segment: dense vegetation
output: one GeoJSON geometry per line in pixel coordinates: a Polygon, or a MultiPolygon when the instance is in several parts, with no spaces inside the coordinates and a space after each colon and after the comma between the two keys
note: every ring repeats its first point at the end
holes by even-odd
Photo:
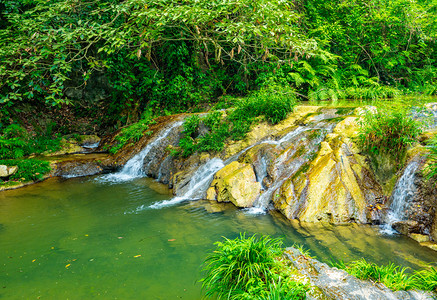
{"type": "Polygon", "coordinates": [[[12,122],[27,122],[23,112],[32,110],[28,106],[55,112],[69,106],[68,113],[76,118],[98,118],[97,127],[110,128],[136,122],[145,110],[159,114],[193,110],[203,110],[205,103],[214,102],[223,95],[243,96],[264,86],[280,86],[289,89],[301,99],[371,98],[388,97],[401,93],[417,92],[436,94],[437,54],[436,39],[437,29],[435,0],[355,1],[320,1],[310,0],[290,1],[274,0],[238,1],[112,0],[95,1],[59,0],[1,0],[0,8],[0,131],[12,122]]]}
{"type": "MultiPolygon", "coordinates": [[[[106,133],[121,129],[111,150],[113,154],[148,131],[148,126],[155,116],[181,112],[201,112],[209,109],[232,108],[225,113],[218,111],[190,119],[185,126],[184,137],[174,153],[187,156],[196,151],[217,151],[222,149],[226,139],[238,140],[245,136],[253,122],[264,119],[274,124],[283,119],[299,100],[376,99],[411,93],[437,94],[437,35],[436,0],[353,1],[277,0],[202,1],[148,0],[104,0],[100,1],[54,0],[0,0],[0,158],[12,159],[59,149],[60,135],[106,133]]],[[[365,118],[366,129],[377,130],[363,135],[365,149],[370,152],[389,150],[394,153],[408,145],[417,134],[414,124],[400,115],[393,115],[391,120],[386,116],[365,118]],[[380,134],[386,129],[376,123],[387,122],[410,131],[402,136],[394,131],[388,139],[380,134]]]]}
{"type": "MultiPolygon", "coordinates": [[[[9,184],[12,182],[18,182],[35,181],[39,180],[43,178],[44,174],[48,173],[51,169],[48,161],[42,161],[34,159],[18,159],[20,160],[6,159],[7,160],[0,159],[0,165],[18,166],[17,172],[11,176],[7,182],[9,184]]],[[[0,185],[7,183],[0,178],[0,185]]]]}

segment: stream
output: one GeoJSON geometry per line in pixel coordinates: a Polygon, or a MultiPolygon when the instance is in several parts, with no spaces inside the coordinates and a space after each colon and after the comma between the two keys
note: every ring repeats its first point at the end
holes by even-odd
{"type": "Polygon", "coordinates": [[[237,238],[241,232],[266,234],[284,238],[285,245],[301,244],[320,260],[326,262],[332,259],[354,260],[363,257],[370,261],[382,264],[391,262],[414,269],[420,269],[425,264],[435,261],[437,253],[404,236],[383,236],[377,227],[352,224],[340,225],[305,223],[287,220],[278,213],[255,215],[229,205],[221,205],[204,201],[182,201],[170,206],[151,208],[151,204],[173,199],[166,187],[149,178],[138,178],[128,181],[113,182],[93,177],[83,177],[70,179],[54,178],[32,186],[0,193],[0,264],[2,268],[0,275],[0,299],[198,299],[202,297],[201,284],[197,283],[201,276],[201,263],[222,237],[237,238]]]}

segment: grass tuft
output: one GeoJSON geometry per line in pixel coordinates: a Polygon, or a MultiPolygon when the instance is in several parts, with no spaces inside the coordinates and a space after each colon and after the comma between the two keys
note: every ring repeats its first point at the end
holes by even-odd
{"type": "Polygon", "coordinates": [[[256,235],[246,238],[243,233],[239,238],[232,240],[225,238],[223,242],[215,242],[216,248],[213,253],[206,258],[203,269],[205,273],[205,277],[201,280],[207,296],[217,295],[217,299],[305,299],[305,294],[307,290],[306,286],[300,283],[294,281],[280,273],[283,268],[277,258],[283,253],[282,244],[282,239],[272,238],[265,236],[258,237],[256,235]]]}
{"type": "Polygon", "coordinates": [[[382,153],[386,153],[396,158],[401,158],[405,152],[408,146],[411,146],[422,131],[420,122],[413,119],[409,114],[408,109],[389,109],[379,108],[377,112],[374,113],[370,111],[365,114],[360,126],[360,132],[358,138],[359,143],[365,151],[377,155],[382,153]]]}

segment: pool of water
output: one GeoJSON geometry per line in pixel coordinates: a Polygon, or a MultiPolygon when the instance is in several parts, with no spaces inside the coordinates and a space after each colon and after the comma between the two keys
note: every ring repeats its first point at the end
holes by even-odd
{"type": "Polygon", "coordinates": [[[382,236],[376,227],[352,225],[306,224],[287,220],[278,214],[252,215],[231,206],[219,206],[203,201],[188,202],[160,209],[147,208],[151,203],[172,198],[166,188],[149,179],[141,178],[122,183],[106,183],[93,178],[53,179],[32,186],[0,193],[0,299],[201,299],[201,285],[197,282],[201,277],[201,263],[214,246],[213,243],[224,236],[235,239],[241,232],[265,234],[284,237],[287,246],[297,243],[302,244],[322,261],[333,259],[351,260],[364,257],[377,263],[393,262],[416,269],[437,259],[436,252],[420,246],[408,238],[396,236],[382,236]]]}

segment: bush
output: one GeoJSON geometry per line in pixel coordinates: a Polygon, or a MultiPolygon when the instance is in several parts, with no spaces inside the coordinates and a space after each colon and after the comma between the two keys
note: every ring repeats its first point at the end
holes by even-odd
{"type": "Polygon", "coordinates": [[[33,154],[39,154],[48,151],[56,151],[60,149],[60,143],[61,139],[58,137],[52,138],[49,132],[36,134],[35,136],[31,136],[24,128],[17,124],[12,124],[5,128],[2,135],[0,135],[0,159],[14,159],[19,158],[33,154]]]}
{"type": "Polygon", "coordinates": [[[9,180],[18,181],[36,181],[42,179],[44,175],[50,172],[51,168],[49,162],[45,161],[42,161],[34,159],[22,159],[18,160],[10,159],[0,160],[0,165],[14,166],[18,166],[18,171],[9,178],[9,180]]]}
{"type": "Polygon", "coordinates": [[[206,258],[204,265],[205,277],[201,280],[208,296],[217,295],[218,299],[304,299],[307,288],[305,285],[295,282],[287,278],[283,278],[278,274],[280,270],[280,265],[277,259],[282,253],[282,239],[273,239],[267,236],[258,237],[255,235],[247,239],[243,233],[239,238],[232,240],[225,238],[224,242],[216,242],[216,250],[206,258]]]}
{"type": "Polygon", "coordinates": [[[145,134],[149,135],[153,132],[149,131],[145,132],[149,127],[150,124],[154,124],[154,121],[149,117],[145,117],[138,122],[126,127],[122,128],[119,134],[115,138],[116,144],[109,149],[109,152],[113,154],[117,153],[121,149],[127,145],[135,143],[139,141],[145,134]]]}
{"type": "Polygon", "coordinates": [[[272,85],[254,93],[247,97],[242,99],[236,100],[236,107],[230,111],[227,117],[223,118],[222,112],[218,111],[207,114],[205,117],[201,118],[197,115],[189,117],[185,120],[184,127],[183,136],[179,144],[181,149],[178,153],[185,157],[190,155],[195,152],[210,151],[221,151],[225,144],[226,139],[239,140],[244,138],[257,118],[265,118],[269,123],[276,124],[286,118],[287,114],[291,112],[297,103],[297,101],[292,90],[280,86],[272,85]],[[205,130],[201,133],[199,132],[202,125],[205,130]]]}
{"type": "Polygon", "coordinates": [[[360,144],[363,148],[366,151],[373,154],[387,153],[399,159],[404,154],[407,147],[413,144],[422,131],[420,122],[415,120],[411,117],[406,109],[400,109],[396,110],[379,108],[376,113],[369,111],[365,114],[360,126],[358,139],[360,144]]]}

